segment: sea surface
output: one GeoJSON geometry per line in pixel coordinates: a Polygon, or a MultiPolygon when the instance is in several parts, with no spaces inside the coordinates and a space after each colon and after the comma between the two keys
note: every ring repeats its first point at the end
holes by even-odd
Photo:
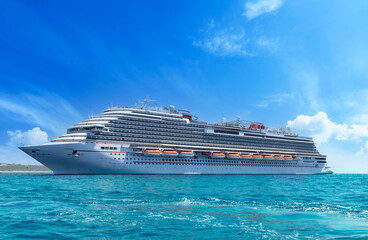
{"type": "Polygon", "coordinates": [[[342,238],[368,239],[368,175],[344,174],[297,176],[251,176],[171,175],[167,176],[151,175],[109,175],[75,176],[55,176],[51,174],[32,174],[0,173],[0,239],[14,238],[21,239],[86,239],[94,238],[117,239],[218,239],[336,239],[342,238]]]}

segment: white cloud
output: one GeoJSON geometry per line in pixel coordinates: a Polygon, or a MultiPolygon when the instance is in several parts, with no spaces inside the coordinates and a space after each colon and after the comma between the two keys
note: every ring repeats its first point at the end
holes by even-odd
{"type": "Polygon", "coordinates": [[[216,55],[223,56],[245,56],[250,55],[246,49],[247,44],[249,40],[245,38],[245,31],[235,32],[228,30],[222,30],[211,34],[207,37],[202,40],[197,41],[193,41],[193,45],[201,48],[206,51],[216,55]]]}
{"type": "Polygon", "coordinates": [[[306,132],[310,133],[316,142],[319,143],[327,142],[330,138],[334,132],[334,130],[335,124],[328,119],[327,114],[323,112],[320,112],[313,116],[311,116],[301,115],[297,116],[295,120],[291,120],[287,122],[287,126],[293,128],[300,130],[304,133],[306,132]]]}
{"type": "Polygon", "coordinates": [[[19,130],[13,131],[9,131],[7,132],[10,139],[9,144],[13,146],[20,145],[37,145],[42,144],[48,142],[48,134],[44,131],[42,131],[38,126],[34,128],[27,131],[23,132],[19,130]]]}
{"type": "Polygon", "coordinates": [[[254,18],[264,14],[273,12],[275,11],[282,6],[283,2],[283,0],[258,0],[260,1],[252,2],[247,2],[245,5],[245,11],[243,15],[247,17],[249,21],[250,20],[254,18]]]}
{"type": "Polygon", "coordinates": [[[329,141],[331,137],[335,137],[336,140],[355,140],[353,141],[361,140],[361,138],[368,137],[368,125],[352,124],[339,124],[334,122],[330,120],[325,112],[320,112],[313,116],[301,115],[297,116],[295,120],[291,120],[287,122],[288,127],[300,129],[304,133],[313,137],[317,143],[324,143],[329,141]]]}
{"type": "Polygon", "coordinates": [[[325,112],[320,112],[313,116],[301,115],[297,116],[295,120],[288,121],[287,125],[290,127],[299,129],[303,135],[310,136],[312,137],[318,145],[318,150],[323,154],[327,155],[329,164],[334,172],[345,173],[360,173],[368,171],[368,164],[367,160],[368,156],[368,124],[341,124],[331,121],[325,112]],[[362,140],[365,140],[364,144],[360,148],[360,152],[358,150],[362,140]]]}
{"type": "Polygon", "coordinates": [[[20,150],[19,151],[18,146],[25,145],[37,145],[42,144],[48,142],[48,134],[44,131],[43,131],[38,127],[22,132],[21,130],[7,131],[9,138],[8,142],[0,147],[0,163],[5,163],[28,164],[39,164],[39,163],[20,150]]]}

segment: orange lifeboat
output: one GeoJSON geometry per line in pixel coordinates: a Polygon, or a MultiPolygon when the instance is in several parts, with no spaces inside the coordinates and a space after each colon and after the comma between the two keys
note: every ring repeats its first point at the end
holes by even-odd
{"type": "Polygon", "coordinates": [[[166,156],[178,156],[179,153],[175,150],[169,149],[164,149],[162,152],[163,155],[166,156]]]}
{"type": "Polygon", "coordinates": [[[232,159],[236,159],[240,158],[240,154],[238,153],[228,153],[227,156],[232,159]]]}
{"type": "Polygon", "coordinates": [[[292,156],[288,155],[286,156],[284,156],[283,159],[292,160],[294,158],[292,156]]]}
{"type": "Polygon", "coordinates": [[[253,154],[252,157],[255,158],[259,159],[263,159],[263,156],[260,154],[253,154]]]}
{"type": "Polygon", "coordinates": [[[224,158],[225,156],[226,155],[222,152],[212,152],[211,155],[212,158],[224,158]]]}
{"type": "Polygon", "coordinates": [[[282,159],[284,158],[280,155],[274,155],[273,157],[276,159],[282,159]]]}
{"type": "Polygon", "coordinates": [[[252,155],[247,153],[244,153],[240,154],[240,157],[245,158],[251,158],[252,156],[252,155]]]}
{"type": "Polygon", "coordinates": [[[156,148],[146,148],[144,151],[145,156],[146,155],[155,156],[161,155],[161,150],[156,148]]]}
{"type": "Polygon", "coordinates": [[[179,152],[179,156],[182,157],[193,157],[194,156],[194,152],[189,150],[183,150],[179,152]]]}
{"type": "Polygon", "coordinates": [[[263,155],[263,158],[268,159],[273,159],[273,156],[271,155],[263,155]]]}

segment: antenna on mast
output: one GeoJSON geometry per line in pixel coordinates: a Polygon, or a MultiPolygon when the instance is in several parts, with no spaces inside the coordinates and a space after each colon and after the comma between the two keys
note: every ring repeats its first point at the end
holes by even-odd
{"type": "Polygon", "coordinates": [[[146,98],[143,100],[138,100],[138,102],[139,108],[143,109],[147,109],[145,108],[150,104],[148,103],[155,101],[149,98],[149,95],[146,95],[146,98]]]}

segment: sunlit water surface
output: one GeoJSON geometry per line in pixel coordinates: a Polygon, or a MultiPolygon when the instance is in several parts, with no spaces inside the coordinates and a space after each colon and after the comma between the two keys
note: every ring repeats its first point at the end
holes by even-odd
{"type": "Polygon", "coordinates": [[[172,175],[168,176],[138,175],[55,176],[50,174],[14,174],[2,173],[0,177],[0,238],[44,238],[57,239],[90,238],[140,238],[161,239],[165,238],[182,239],[192,238],[197,239],[229,238],[236,239],[265,239],[336,238],[368,238],[368,175],[355,175],[343,174],[304,176],[217,176],[202,175],[184,176],[172,175]]]}

